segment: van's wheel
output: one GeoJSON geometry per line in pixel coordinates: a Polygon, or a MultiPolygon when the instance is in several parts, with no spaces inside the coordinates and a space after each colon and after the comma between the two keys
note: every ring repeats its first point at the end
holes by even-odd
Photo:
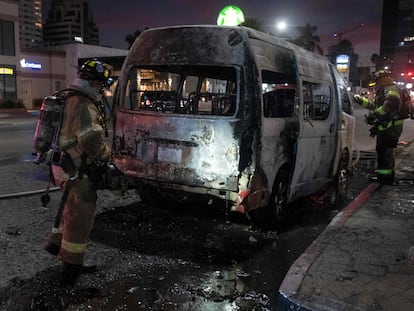
{"type": "Polygon", "coordinates": [[[348,189],[349,177],[349,171],[347,166],[349,160],[349,156],[348,152],[343,152],[339,163],[337,172],[334,178],[331,182],[329,186],[328,194],[329,200],[328,204],[332,206],[336,206],[342,203],[346,198],[348,189]]]}
{"type": "Polygon", "coordinates": [[[141,189],[136,189],[136,193],[138,194],[140,198],[142,203],[147,204],[151,203],[153,201],[152,198],[151,194],[145,191],[139,190],[141,189]]]}
{"type": "Polygon", "coordinates": [[[273,186],[271,195],[269,199],[268,207],[267,207],[270,212],[272,217],[275,222],[280,222],[288,217],[287,199],[288,181],[288,173],[284,171],[280,171],[275,179],[273,186]]]}
{"type": "Polygon", "coordinates": [[[258,226],[267,228],[276,226],[281,224],[288,216],[287,194],[288,186],[288,173],[284,171],[280,171],[277,175],[274,182],[271,194],[269,198],[268,204],[257,209],[253,211],[252,219],[258,226]]]}

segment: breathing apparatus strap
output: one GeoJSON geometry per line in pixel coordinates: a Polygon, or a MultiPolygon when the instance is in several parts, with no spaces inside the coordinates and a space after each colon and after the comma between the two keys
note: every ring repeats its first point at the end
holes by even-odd
{"type": "Polygon", "coordinates": [[[109,135],[107,128],[106,123],[110,118],[112,113],[107,99],[105,95],[104,94],[104,90],[105,89],[101,88],[100,93],[102,97],[102,101],[94,101],[95,105],[101,116],[103,121],[102,124],[104,130],[105,136],[106,137],[110,136],[109,135]],[[110,116],[107,120],[106,117],[106,106],[110,111],[110,116]]]}
{"type": "Polygon", "coordinates": [[[45,209],[50,201],[50,197],[49,195],[51,184],[56,182],[55,181],[53,174],[51,164],[49,167],[49,177],[47,187],[45,191],[41,196],[40,201],[41,199],[42,207],[45,209]]]}
{"type": "Polygon", "coordinates": [[[81,157],[81,161],[79,169],[78,178],[78,179],[82,179],[85,172],[86,167],[86,163],[87,157],[86,153],[83,153],[81,157]]]}

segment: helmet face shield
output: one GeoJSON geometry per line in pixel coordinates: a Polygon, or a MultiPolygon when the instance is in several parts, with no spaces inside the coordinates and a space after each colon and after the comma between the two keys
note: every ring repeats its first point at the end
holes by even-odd
{"type": "Polygon", "coordinates": [[[79,71],[79,77],[80,77],[86,80],[96,80],[101,83],[103,87],[108,87],[112,85],[113,81],[111,77],[111,66],[100,61],[96,59],[90,59],[85,62],[81,67],[79,71]]]}

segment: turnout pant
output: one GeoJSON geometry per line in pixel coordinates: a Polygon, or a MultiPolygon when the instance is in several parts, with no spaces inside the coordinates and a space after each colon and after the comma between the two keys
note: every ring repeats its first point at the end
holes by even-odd
{"type": "Polygon", "coordinates": [[[84,257],[89,239],[90,234],[94,224],[97,198],[96,189],[93,183],[86,177],[80,180],[70,181],[68,193],[60,223],[58,230],[55,229],[48,237],[48,243],[55,245],[60,248],[58,255],[58,259],[64,262],[72,264],[83,264],[84,257]]]}
{"type": "Polygon", "coordinates": [[[377,168],[376,173],[380,176],[393,178],[394,174],[394,162],[395,164],[394,155],[394,148],[396,148],[398,141],[403,129],[403,125],[395,125],[387,129],[378,132],[376,147],[377,159],[377,168]]]}

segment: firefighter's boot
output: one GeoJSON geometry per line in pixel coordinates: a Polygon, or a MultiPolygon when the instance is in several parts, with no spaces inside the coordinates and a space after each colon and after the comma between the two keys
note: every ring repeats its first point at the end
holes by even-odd
{"type": "Polygon", "coordinates": [[[384,185],[393,185],[395,180],[395,174],[393,171],[392,174],[380,174],[376,173],[376,174],[369,177],[370,182],[371,181],[380,183],[384,185]]]}
{"type": "Polygon", "coordinates": [[[76,282],[79,276],[83,274],[91,274],[96,272],[97,270],[97,266],[95,265],[88,266],[82,265],[72,264],[64,262],[62,268],[61,272],[61,276],[62,282],[65,285],[73,286],[76,282]]]}
{"type": "Polygon", "coordinates": [[[57,256],[60,250],[60,246],[57,245],[49,242],[45,245],[44,250],[48,252],[50,254],[54,256],[57,256]]]}

